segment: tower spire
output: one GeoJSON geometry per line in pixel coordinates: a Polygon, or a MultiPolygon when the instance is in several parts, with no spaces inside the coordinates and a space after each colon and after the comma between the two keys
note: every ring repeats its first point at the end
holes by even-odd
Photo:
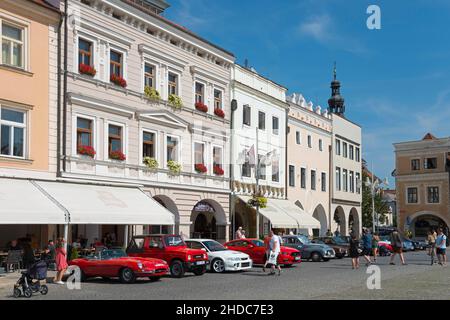
{"type": "Polygon", "coordinates": [[[337,73],[336,62],[334,62],[333,75],[333,80],[331,83],[331,87],[332,91],[330,99],[328,100],[329,108],[329,112],[332,113],[343,116],[345,111],[345,102],[343,97],[341,96],[340,91],[341,84],[340,83],[337,79],[337,73]]]}
{"type": "Polygon", "coordinates": [[[336,61],[334,61],[334,68],[333,70],[334,80],[338,79],[337,78],[337,74],[336,61]]]}

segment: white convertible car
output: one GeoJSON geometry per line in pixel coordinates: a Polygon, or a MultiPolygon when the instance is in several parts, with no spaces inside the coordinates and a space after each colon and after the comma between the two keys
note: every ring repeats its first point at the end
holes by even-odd
{"type": "Polygon", "coordinates": [[[239,271],[248,269],[252,268],[253,263],[249,255],[240,252],[227,249],[221,244],[215,240],[207,239],[189,239],[184,241],[189,248],[198,249],[202,249],[206,251],[208,255],[209,262],[209,268],[213,271],[219,273],[226,271],[239,271]]]}

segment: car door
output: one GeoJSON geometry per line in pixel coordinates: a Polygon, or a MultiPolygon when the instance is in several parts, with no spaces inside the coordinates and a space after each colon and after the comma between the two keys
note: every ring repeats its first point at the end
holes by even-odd
{"type": "Polygon", "coordinates": [[[147,256],[153,258],[164,260],[168,262],[167,259],[164,248],[163,237],[161,236],[148,236],[150,237],[146,237],[146,246],[145,251],[148,252],[147,256]]]}

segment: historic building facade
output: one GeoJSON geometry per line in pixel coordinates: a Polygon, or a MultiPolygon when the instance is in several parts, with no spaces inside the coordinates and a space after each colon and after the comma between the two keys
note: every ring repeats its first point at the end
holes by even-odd
{"type": "Polygon", "coordinates": [[[306,231],[309,235],[324,236],[330,227],[329,218],[330,206],[330,187],[329,180],[332,131],[332,121],[327,109],[323,110],[320,106],[314,107],[312,102],[307,103],[304,97],[300,94],[294,94],[287,98],[289,104],[287,148],[288,147],[287,167],[288,177],[288,198],[308,214],[320,222],[319,227],[310,228],[306,231]]]}
{"type": "MultiPolygon", "coordinates": [[[[230,112],[229,89],[231,69],[234,62],[233,55],[159,15],[169,6],[163,1],[147,1],[144,7],[142,1],[120,1],[72,0],[68,6],[67,99],[65,110],[66,124],[63,134],[65,144],[61,155],[63,179],[114,185],[136,185],[174,215],[175,227],[160,223],[133,227],[132,232],[166,233],[171,232],[180,233],[188,237],[212,238],[224,241],[228,239],[229,211],[229,138],[230,112]]],[[[126,236],[125,225],[112,225],[107,221],[96,223],[81,221],[72,233],[82,234],[90,239],[102,237],[107,232],[126,236]]]]}
{"type": "Polygon", "coordinates": [[[397,214],[397,224],[402,231],[410,230],[414,237],[425,238],[427,231],[433,228],[443,227],[447,235],[450,222],[450,194],[449,190],[450,170],[450,138],[437,138],[428,133],[422,140],[394,143],[396,166],[395,174],[396,182],[397,214]]]}

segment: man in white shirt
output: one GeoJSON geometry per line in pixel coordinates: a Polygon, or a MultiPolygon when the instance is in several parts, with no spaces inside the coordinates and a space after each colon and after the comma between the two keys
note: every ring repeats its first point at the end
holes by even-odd
{"type": "Polygon", "coordinates": [[[268,262],[271,264],[271,271],[268,275],[274,275],[275,273],[275,268],[278,268],[278,275],[281,275],[281,268],[277,261],[277,258],[280,252],[281,248],[281,237],[278,236],[274,234],[273,230],[272,229],[269,234],[271,238],[270,243],[270,251],[271,249],[269,260],[268,262]]]}

